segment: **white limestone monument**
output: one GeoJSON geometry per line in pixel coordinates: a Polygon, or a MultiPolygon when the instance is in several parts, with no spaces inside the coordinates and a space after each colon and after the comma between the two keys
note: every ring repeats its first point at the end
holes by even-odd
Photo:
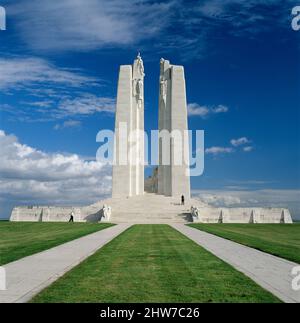
{"type": "Polygon", "coordinates": [[[115,126],[115,153],[113,171],[112,197],[129,197],[144,194],[144,76],[145,78],[143,61],[139,53],[133,65],[121,65],[119,75],[117,99],[115,126]],[[124,131],[124,137],[120,134],[124,131]]]}
{"type": "MultiPolygon", "coordinates": [[[[189,149],[188,143],[188,139],[185,134],[188,129],[188,124],[186,90],[184,71],[183,66],[170,65],[169,60],[161,59],[160,66],[159,119],[159,130],[160,134],[159,147],[158,186],[157,193],[167,196],[180,197],[184,195],[185,198],[190,198],[190,187],[189,164],[188,160],[183,161],[183,155],[184,149],[189,149]],[[179,154],[180,159],[178,164],[174,163],[179,154]],[[178,134],[182,140],[175,142],[178,134]],[[166,157],[166,163],[163,162],[164,157],[166,157]],[[163,156],[167,154],[169,156],[163,156]]],[[[186,156],[189,156],[187,151],[186,156]]]]}
{"type": "Polygon", "coordinates": [[[186,89],[184,67],[170,64],[169,60],[161,59],[160,64],[159,89],[159,116],[158,120],[159,140],[158,146],[159,156],[158,167],[154,169],[153,176],[145,181],[144,176],[144,101],[144,82],[145,74],[143,61],[139,53],[132,65],[120,65],[117,95],[115,127],[114,160],[112,182],[112,197],[87,206],[70,206],[66,207],[54,206],[30,206],[14,207],[10,219],[12,221],[38,221],[42,222],[59,221],[67,222],[72,214],[75,222],[96,222],[103,221],[117,223],[185,223],[192,222],[215,223],[293,223],[289,210],[284,208],[262,208],[258,207],[240,208],[219,208],[208,205],[199,200],[190,198],[189,153],[188,139],[185,135],[188,125],[186,89]],[[180,198],[183,194],[185,198],[185,205],[180,204],[180,198]],[[179,136],[183,140],[177,144],[179,136]]]}

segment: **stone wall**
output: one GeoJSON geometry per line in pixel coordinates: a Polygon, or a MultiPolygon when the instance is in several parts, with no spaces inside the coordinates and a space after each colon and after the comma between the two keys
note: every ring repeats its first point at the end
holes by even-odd
{"type": "Polygon", "coordinates": [[[293,223],[292,218],[288,209],[274,208],[224,208],[202,207],[198,208],[199,212],[198,219],[194,218],[194,222],[199,223],[293,223]]]}
{"type": "MultiPolygon", "coordinates": [[[[289,210],[280,208],[216,208],[208,206],[203,208],[202,206],[198,208],[198,218],[193,218],[193,222],[198,223],[293,223],[289,210]]],[[[101,209],[103,204],[97,206],[81,207],[50,207],[46,206],[20,207],[15,207],[12,212],[10,221],[29,222],[68,222],[73,211],[75,222],[90,222],[109,221],[109,219],[103,219],[101,215],[101,209]]],[[[118,217],[118,211],[114,212],[116,205],[114,205],[112,211],[111,222],[114,222],[114,216],[118,217]]],[[[146,211],[141,212],[141,214],[137,216],[141,218],[148,215],[146,211]]],[[[163,212],[162,210],[159,216],[163,217],[163,212]]],[[[124,216],[124,222],[127,221],[126,216],[124,216]]]]}
{"type": "Polygon", "coordinates": [[[10,219],[10,221],[31,222],[69,222],[70,217],[72,211],[74,215],[74,221],[79,222],[85,222],[85,219],[82,217],[80,208],[66,207],[59,207],[37,206],[27,207],[15,207],[12,212],[10,219]]]}

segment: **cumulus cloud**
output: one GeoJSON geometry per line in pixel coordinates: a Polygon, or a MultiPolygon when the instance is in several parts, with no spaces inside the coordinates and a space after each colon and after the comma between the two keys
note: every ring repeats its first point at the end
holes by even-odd
{"type": "Polygon", "coordinates": [[[249,139],[245,137],[242,137],[237,139],[233,139],[229,142],[235,147],[236,147],[244,145],[250,143],[250,140],[249,139]]]}
{"type": "Polygon", "coordinates": [[[217,207],[222,206],[226,207],[224,206],[230,207],[228,206],[238,205],[242,202],[241,201],[240,197],[236,196],[233,196],[229,194],[223,193],[214,194],[212,193],[199,193],[198,196],[202,201],[210,205],[216,206],[217,207]]]}
{"type": "Polygon", "coordinates": [[[208,148],[204,151],[208,154],[214,155],[215,156],[221,154],[226,154],[233,153],[234,151],[234,149],[230,147],[219,147],[215,146],[213,147],[208,148]]]}
{"type": "Polygon", "coordinates": [[[221,113],[225,113],[229,111],[228,107],[223,105],[220,105],[214,108],[212,108],[212,113],[216,114],[221,113]]]}
{"type": "Polygon", "coordinates": [[[205,106],[201,106],[196,103],[190,103],[192,104],[188,104],[188,115],[191,116],[199,116],[203,118],[207,117],[208,116],[210,112],[209,109],[205,106]]]}
{"type": "MultiPolygon", "coordinates": [[[[111,193],[111,167],[102,164],[96,161],[87,161],[75,154],[47,153],[23,144],[14,136],[6,134],[4,131],[0,131],[0,144],[1,148],[0,163],[0,194],[1,208],[7,212],[15,205],[24,205],[42,204],[51,205],[55,204],[64,205],[80,205],[92,203],[111,193]]],[[[1,213],[0,217],[4,217],[1,213]]]]}
{"type": "Polygon", "coordinates": [[[205,152],[214,156],[216,156],[220,154],[228,154],[238,151],[234,148],[242,147],[242,151],[246,152],[250,152],[254,150],[254,147],[252,146],[244,146],[252,142],[248,139],[249,138],[243,137],[240,138],[231,140],[230,143],[233,146],[231,147],[226,147],[214,146],[206,149],[205,152]]]}
{"type": "Polygon", "coordinates": [[[254,147],[250,146],[245,146],[247,147],[243,147],[243,151],[245,152],[249,152],[253,151],[254,147]]]}
{"type": "Polygon", "coordinates": [[[242,137],[237,139],[232,139],[230,142],[232,146],[237,147],[242,147],[242,151],[246,152],[250,152],[254,150],[254,147],[250,145],[252,141],[250,140],[246,137],[242,137]]]}
{"type": "Polygon", "coordinates": [[[59,130],[67,128],[77,128],[81,126],[81,122],[77,120],[69,120],[65,121],[61,124],[56,124],[54,127],[55,130],[59,130]]]}
{"type": "Polygon", "coordinates": [[[227,106],[221,105],[209,107],[210,106],[202,106],[197,103],[191,103],[189,104],[188,105],[188,115],[191,116],[197,116],[202,118],[205,119],[215,114],[225,113],[229,111],[229,109],[227,106]]]}

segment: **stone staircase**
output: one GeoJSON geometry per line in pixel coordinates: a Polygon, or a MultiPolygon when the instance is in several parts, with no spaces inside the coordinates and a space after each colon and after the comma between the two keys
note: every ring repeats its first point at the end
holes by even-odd
{"type": "Polygon", "coordinates": [[[135,213],[121,213],[121,212],[111,216],[110,222],[115,223],[128,223],[145,224],[149,223],[153,224],[172,223],[184,223],[191,222],[190,217],[190,215],[182,214],[177,214],[173,213],[165,214],[153,213],[149,214],[135,213]]]}
{"type": "Polygon", "coordinates": [[[111,207],[112,211],[110,222],[115,223],[130,223],[145,224],[150,223],[154,224],[167,223],[187,223],[192,221],[190,211],[191,205],[198,205],[202,203],[191,199],[186,201],[184,206],[180,205],[180,200],[170,197],[161,196],[159,195],[146,193],[145,195],[141,196],[132,197],[124,199],[112,198],[98,202],[90,206],[87,213],[93,213],[92,209],[96,211],[102,208],[103,204],[105,204],[111,207]]]}

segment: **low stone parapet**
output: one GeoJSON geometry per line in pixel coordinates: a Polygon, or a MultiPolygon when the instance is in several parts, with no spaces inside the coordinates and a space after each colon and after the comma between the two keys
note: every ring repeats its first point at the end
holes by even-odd
{"type": "Polygon", "coordinates": [[[197,217],[192,216],[193,222],[198,223],[293,223],[292,218],[288,209],[276,208],[222,208],[202,207],[198,207],[197,210],[197,217]]]}
{"type": "Polygon", "coordinates": [[[75,222],[85,222],[85,220],[81,214],[81,208],[67,207],[58,207],[52,206],[54,207],[44,206],[29,206],[27,207],[15,207],[12,212],[10,219],[10,221],[27,222],[68,222],[70,219],[72,213],[75,222]]]}

